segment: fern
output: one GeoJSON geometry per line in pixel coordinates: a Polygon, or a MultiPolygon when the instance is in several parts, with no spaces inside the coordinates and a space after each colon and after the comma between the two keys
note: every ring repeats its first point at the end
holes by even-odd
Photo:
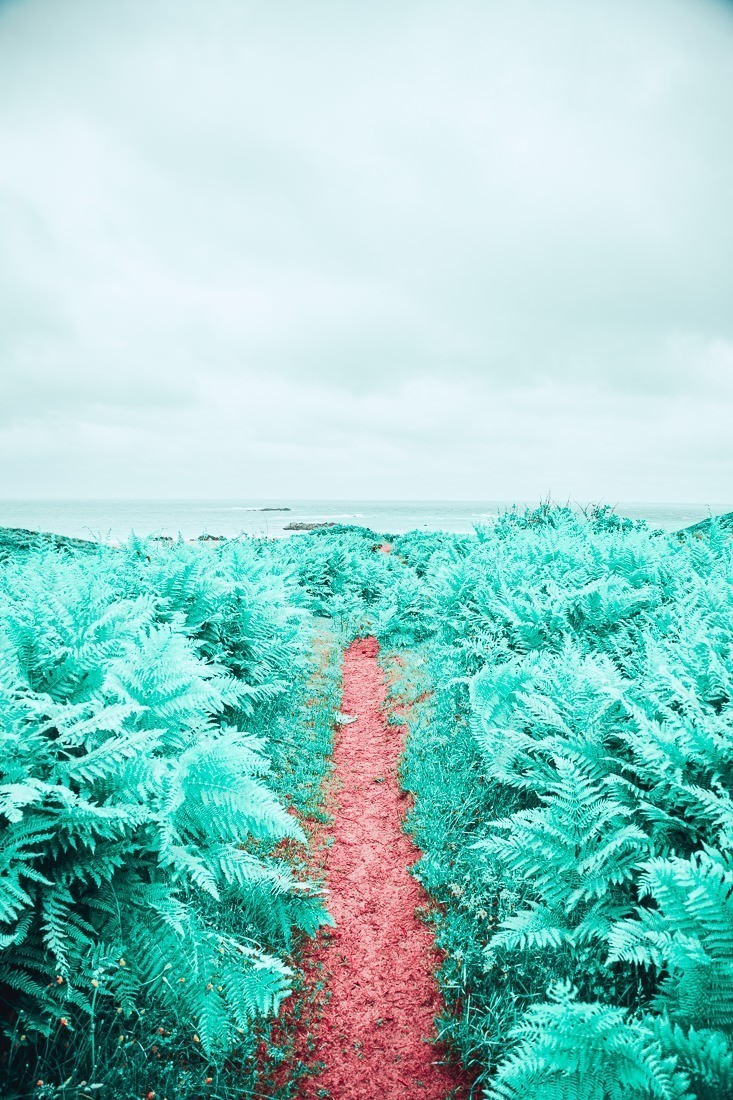
{"type": "Polygon", "coordinates": [[[582,944],[589,941],[604,941],[613,921],[627,905],[623,887],[635,874],[651,845],[648,836],[630,821],[626,809],[608,797],[600,786],[572,761],[555,758],[556,778],[547,782],[540,807],[522,811],[491,824],[494,835],[478,843],[477,847],[504,867],[514,879],[530,883],[535,898],[526,909],[506,919],[491,943],[490,958],[501,948],[526,948],[582,944]]]}
{"type": "Polygon", "coordinates": [[[634,1100],[689,1100],[688,1081],[676,1068],[675,1058],[662,1054],[660,1044],[643,1024],[627,1018],[622,1010],[606,1005],[579,1002],[569,985],[558,984],[550,990],[550,1000],[527,1011],[509,1037],[516,1044],[512,1053],[499,1067],[488,1097],[494,1100],[634,1100]]]}
{"type": "Polygon", "coordinates": [[[687,860],[679,858],[656,859],[645,864],[639,885],[640,894],[654,903],[654,908],[639,907],[635,918],[620,921],[611,933],[609,961],[642,964],[667,974],[657,998],[658,1007],[677,1019],[698,1028],[716,1028],[733,1030],[733,863],[727,854],[700,852],[687,860]]]}
{"type": "Polygon", "coordinates": [[[288,713],[293,669],[306,669],[307,651],[297,627],[303,613],[288,605],[284,580],[269,566],[237,547],[215,565],[209,552],[182,546],[166,556],[134,540],[126,551],[103,551],[82,560],[46,551],[3,562],[0,575],[0,989],[23,1031],[50,1034],[59,1015],[113,1013],[116,1004],[133,1014],[147,1003],[199,1024],[207,1053],[222,1059],[257,1017],[275,1012],[291,987],[291,969],[271,948],[286,949],[296,927],[313,933],[326,918],[319,889],[300,881],[269,851],[284,837],[304,842],[302,829],[272,790],[267,727],[279,708],[288,713]],[[238,909],[241,915],[231,931],[223,914],[238,909]],[[242,718],[253,723],[256,733],[240,727],[242,718]]]}

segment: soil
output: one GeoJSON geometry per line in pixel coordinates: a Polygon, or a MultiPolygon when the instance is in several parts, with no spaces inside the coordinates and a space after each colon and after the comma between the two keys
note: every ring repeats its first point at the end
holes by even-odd
{"type": "Polygon", "coordinates": [[[412,1097],[436,1100],[468,1096],[468,1087],[459,1069],[445,1063],[445,1053],[436,1042],[434,1019],[443,1008],[435,976],[440,957],[428,928],[416,917],[416,909],[427,902],[426,895],[407,869],[420,854],[401,828],[407,800],[399,785],[398,768],[405,727],[387,725],[384,714],[385,685],[377,659],[379,646],[375,638],[355,641],[344,654],[342,711],[357,720],[343,726],[337,734],[334,757],[336,781],[330,809],[334,819],[325,864],[330,910],[337,924],[311,947],[307,970],[324,981],[328,996],[323,999],[315,1044],[309,1035],[309,1060],[324,1064],[323,1071],[303,1084],[302,1097],[329,1097],[333,1100],[401,1100],[412,1097]]]}

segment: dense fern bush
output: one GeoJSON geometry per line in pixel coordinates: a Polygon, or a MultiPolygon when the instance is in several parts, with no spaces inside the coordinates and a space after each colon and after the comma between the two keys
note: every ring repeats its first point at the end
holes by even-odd
{"type": "Polygon", "coordinates": [[[298,536],[281,540],[268,548],[270,557],[295,577],[302,589],[304,605],[316,615],[332,620],[342,642],[346,644],[358,635],[372,632],[382,611],[390,579],[394,580],[387,555],[379,552],[384,540],[367,529],[337,525],[333,527],[314,531],[307,537],[298,536]]]}
{"type": "Polygon", "coordinates": [[[447,954],[442,976],[450,1013],[442,1025],[491,1097],[733,1097],[733,863],[733,542],[719,531],[701,539],[664,535],[597,509],[581,517],[568,509],[507,514],[472,538],[441,536],[429,554],[424,536],[403,538],[402,555],[423,578],[429,636],[413,672],[432,695],[414,717],[403,774],[417,797],[411,823],[424,852],[416,872],[443,905],[438,931],[447,954]]]}
{"type": "Polygon", "coordinates": [[[287,579],[248,547],[235,545],[219,553],[183,545],[171,548],[133,542],[125,552],[100,551],[93,560],[46,551],[8,559],[0,567],[0,984],[12,1079],[34,1070],[40,1039],[71,1045],[76,1075],[90,1080],[102,1072],[98,1041],[102,1019],[118,1016],[122,1027],[142,1013],[183,1024],[210,1059],[219,1063],[259,1017],[275,1012],[292,987],[292,970],[283,960],[295,928],[310,933],[326,918],[317,889],[300,881],[272,851],[278,840],[304,840],[299,824],[273,790],[268,734],[293,721],[291,699],[308,672],[310,660],[305,615],[287,603],[287,579]]]}
{"type": "Polygon", "coordinates": [[[155,1092],[183,1099],[201,1094],[207,1064],[219,1098],[257,1094],[258,1020],[275,1011],[293,985],[291,947],[295,931],[313,932],[325,918],[320,895],[279,856],[278,841],[303,841],[297,817],[317,812],[312,796],[327,765],[331,712],[314,719],[309,683],[314,673],[313,623],[343,645],[368,632],[403,655],[392,695],[414,704],[401,776],[416,798],[409,822],[423,853],[415,872],[439,904],[431,912],[446,957],[441,973],[447,1010],[439,1028],[475,1074],[477,1090],[491,1100],[733,1100],[733,540],[713,524],[705,535],[667,536],[598,508],[583,514],[550,506],[507,514],[471,535],[417,532],[385,537],[358,528],[334,527],[284,541],[244,540],[207,547],[134,541],[124,551],[22,550],[0,562],[0,993],[9,1077],[26,1085],[52,1064],[74,1083],[100,1076],[114,1100],[145,1094],[132,1047],[160,1060],[155,1092]],[[144,1027],[162,1038],[145,1046],[144,1027]],[[236,1093],[223,1081],[240,1073],[236,1093]]]}

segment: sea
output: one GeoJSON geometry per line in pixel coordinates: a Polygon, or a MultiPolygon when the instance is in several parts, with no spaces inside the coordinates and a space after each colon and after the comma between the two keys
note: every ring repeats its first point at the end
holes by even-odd
{"type": "MultiPolygon", "coordinates": [[[[416,501],[294,500],[275,498],[267,500],[170,500],[0,501],[0,527],[17,527],[115,543],[124,541],[132,534],[195,538],[203,534],[235,537],[241,534],[273,538],[290,536],[287,526],[296,523],[331,523],[361,525],[381,533],[400,533],[410,530],[442,530],[463,533],[472,531],[477,525],[488,525],[507,509],[536,505],[538,501],[416,501]]],[[[669,530],[681,529],[707,517],[733,511],[733,504],[608,502],[619,515],[645,520],[653,527],[669,530]]]]}

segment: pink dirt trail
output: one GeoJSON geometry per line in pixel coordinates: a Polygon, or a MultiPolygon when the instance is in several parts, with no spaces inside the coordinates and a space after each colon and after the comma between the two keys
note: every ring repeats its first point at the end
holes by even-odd
{"type": "Polygon", "coordinates": [[[341,728],[335,748],[336,792],[333,807],[332,843],[326,858],[326,883],[330,891],[329,906],[337,927],[312,950],[316,960],[323,963],[330,993],[320,1020],[314,1058],[326,1064],[324,1071],[304,1086],[306,1097],[328,1096],[335,1100],[404,1100],[413,1097],[436,1100],[469,1095],[461,1071],[443,1064],[441,1049],[435,1045],[434,1019],[442,1007],[434,971],[440,959],[429,930],[416,918],[415,908],[427,900],[423,891],[407,870],[419,854],[401,826],[406,800],[399,786],[397,770],[405,729],[386,725],[382,711],[385,698],[384,680],[377,661],[378,643],[374,638],[355,641],[343,655],[343,711],[357,720],[341,728]]]}

